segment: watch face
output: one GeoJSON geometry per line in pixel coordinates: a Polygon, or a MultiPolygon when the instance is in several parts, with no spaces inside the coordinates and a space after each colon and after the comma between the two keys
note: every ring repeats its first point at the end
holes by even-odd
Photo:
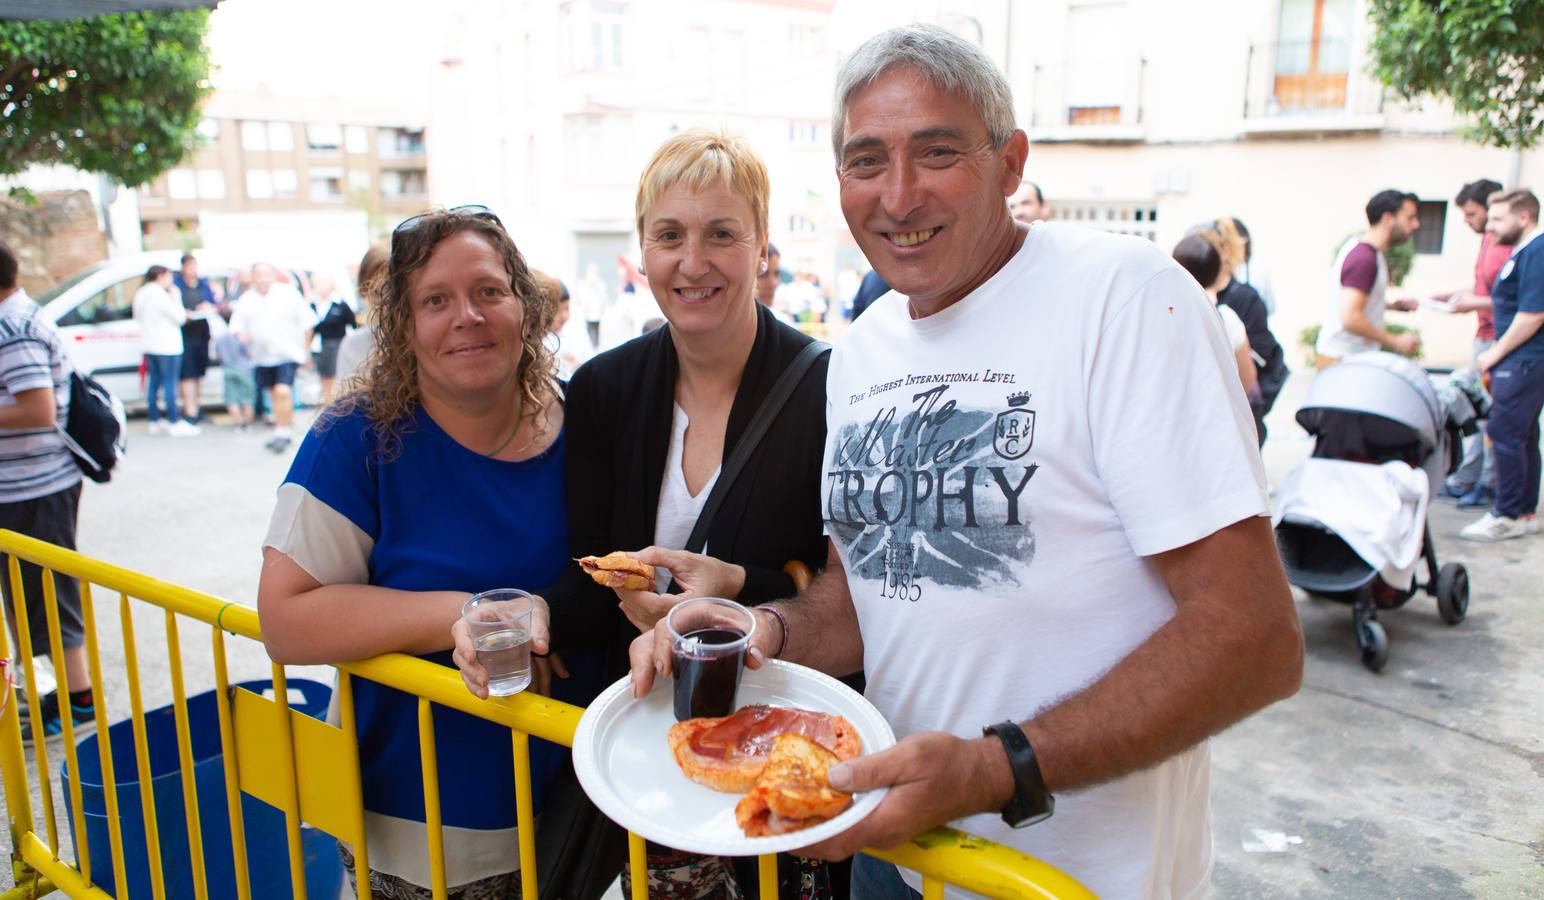
{"type": "Polygon", "coordinates": [[[1037,824],[1046,820],[1052,816],[1053,812],[1052,808],[1048,808],[1044,811],[1030,814],[1020,821],[1016,823],[1012,823],[1011,827],[1015,829],[1022,829],[1037,824]]]}

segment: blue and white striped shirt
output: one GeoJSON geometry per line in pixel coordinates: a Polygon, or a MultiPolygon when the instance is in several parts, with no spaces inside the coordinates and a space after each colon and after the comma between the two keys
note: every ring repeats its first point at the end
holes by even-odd
{"type": "MultiPolygon", "coordinates": [[[[70,365],[55,328],[40,318],[38,306],[20,289],[0,303],[0,406],[14,405],[16,394],[45,387],[53,388],[56,404],[56,421],[62,423],[68,418],[70,365]]],[[[46,496],[80,483],[82,475],[56,428],[0,429],[0,503],[14,503],[46,496]]]]}

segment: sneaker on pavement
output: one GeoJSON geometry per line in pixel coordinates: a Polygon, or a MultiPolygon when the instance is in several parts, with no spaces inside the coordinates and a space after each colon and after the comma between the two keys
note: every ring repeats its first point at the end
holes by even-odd
{"type": "Polygon", "coordinates": [[[1442,487],[1438,490],[1436,497],[1443,500],[1458,500],[1462,498],[1473,489],[1473,485],[1464,486],[1460,485],[1455,486],[1452,482],[1445,482],[1442,487]]]}
{"type": "Polygon", "coordinates": [[[1494,502],[1495,496],[1494,491],[1487,485],[1477,485],[1457,500],[1457,508],[1464,509],[1489,507],[1494,502]]]}
{"type": "Polygon", "coordinates": [[[161,421],[157,420],[149,422],[147,433],[150,435],[163,435],[167,433],[167,424],[161,421]]]}
{"type": "Polygon", "coordinates": [[[1524,526],[1527,534],[1532,535],[1536,535],[1540,533],[1540,526],[1537,514],[1531,514],[1519,518],[1524,526]]]}
{"type": "Polygon", "coordinates": [[[287,437],[275,437],[266,442],[264,445],[267,449],[276,454],[282,453],[288,448],[292,441],[287,437]]]}
{"type": "MultiPolygon", "coordinates": [[[[62,716],[60,711],[57,692],[52,692],[43,697],[39,712],[42,717],[41,725],[45,741],[63,733],[62,716]]],[[[77,735],[91,732],[95,727],[95,711],[94,704],[80,705],[70,702],[73,729],[77,735]]],[[[24,719],[20,722],[24,745],[32,745],[32,729],[30,721],[24,719]]]]}
{"type": "Polygon", "coordinates": [[[183,420],[179,420],[167,428],[167,433],[174,437],[186,437],[201,435],[201,429],[197,426],[191,424],[183,420]]]}
{"type": "Polygon", "coordinates": [[[1492,513],[1486,513],[1483,517],[1461,530],[1459,536],[1466,540],[1482,542],[1494,542],[1523,536],[1529,533],[1527,524],[1520,519],[1496,516],[1492,513]]]}

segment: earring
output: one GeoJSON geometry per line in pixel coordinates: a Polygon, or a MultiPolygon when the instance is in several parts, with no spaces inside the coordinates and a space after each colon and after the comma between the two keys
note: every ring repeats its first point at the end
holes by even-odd
{"type": "Polygon", "coordinates": [[[765,259],[761,259],[759,266],[759,274],[766,274],[769,269],[768,261],[765,259]]]}
{"type": "Polygon", "coordinates": [[[637,270],[638,274],[642,277],[647,277],[644,269],[642,265],[640,265],[637,270]]]}

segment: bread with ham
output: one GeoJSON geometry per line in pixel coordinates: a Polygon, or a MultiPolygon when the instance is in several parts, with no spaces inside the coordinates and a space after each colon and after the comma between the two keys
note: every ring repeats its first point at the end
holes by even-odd
{"type": "Polygon", "coordinates": [[[655,586],[655,572],[653,566],[639,562],[619,550],[600,557],[588,556],[577,560],[583,570],[597,583],[604,587],[638,591],[653,590],[655,586]]]}
{"type": "Polygon", "coordinates": [[[729,717],[692,719],[676,723],[669,731],[668,740],[673,756],[685,775],[698,784],[727,793],[745,793],[753,788],[766,765],[775,743],[783,735],[797,735],[825,749],[838,761],[852,758],[862,753],[862,741],[853,725],[841,716],[790,708],[753,705],[742,708],[729,717]]]}
{"type": "Polygon", "coordinates": [[[829,769],[839,761],[836,755],[814,741],[796,734],[783,734],[775,740],[760,776],[748,794],[737,804],[735,812],[736,822],[748,837],[761,837],[785,834],[815,826],[845,811],[853,802],[852,795],[833,788],[829,782],[829,769]]]}

